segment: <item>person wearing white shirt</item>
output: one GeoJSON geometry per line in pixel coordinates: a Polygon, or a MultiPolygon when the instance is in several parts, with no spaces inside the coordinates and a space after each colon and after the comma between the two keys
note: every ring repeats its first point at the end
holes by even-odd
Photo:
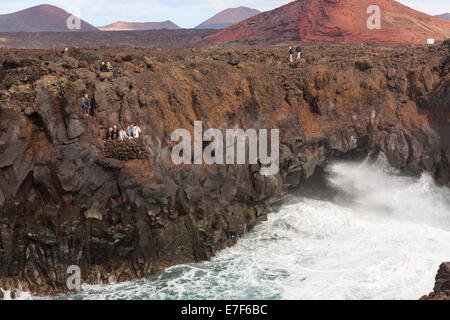
{"type": "Polygon", "coordinates": [[[136,123],[133,129],[133,137],[137,139],[137,137],[138,139],[141,133],[141,129],[139,125],[137,124],[136,123]]]}

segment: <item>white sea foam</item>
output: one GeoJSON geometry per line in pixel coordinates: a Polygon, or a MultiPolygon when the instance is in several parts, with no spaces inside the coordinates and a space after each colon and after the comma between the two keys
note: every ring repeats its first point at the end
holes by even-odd
{"type": "Polygon", "coordinates": [[[56,297],[63,299],[417,299],[433,289],[435,274],[440,263],[450,260],[450,193],[448,189],[436,186],[431,177],[425,174],[420,178],[402,177],[389,167],[385,159],[381,157],[374,164],[367,161],[360,163],[336,163],[328,168],[329,184],[339,191],[332,201],[301,197],[290,197],[282,207],[271,214],[268,221],[259,225],[235,246],[222,252],[210,262],[172,267],[152,279],[105,286],[85,286],[80,294],[56,297]]]}
{"type": "Polygon", "coordinates": [[[32,300],[33,298],[31,294],[27,292],[23,292],[22,290],[16,290],[15,293],[14,299],[11,296],[11,290],[6,290],[0,289],[2,291],[3,295],[3,299],[6,300],[32,300]]]}

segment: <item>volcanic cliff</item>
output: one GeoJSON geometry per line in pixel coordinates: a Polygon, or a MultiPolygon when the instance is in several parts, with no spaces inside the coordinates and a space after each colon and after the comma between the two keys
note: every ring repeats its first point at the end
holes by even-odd
{"type": "MultiPolygon", "coordinates": [[[[0,289],[18,288],[40,294],[49,294],[66,290],[67,268],[72,265],[80,266],[83,282],[121,281],[145,277],[171,265],[209,259],[219,250],[232,245],[258,222],[266,219],[269,205],[293,188],[302,184],[334,158],[354,158],[384,152],[393,167],[417,174],[427,170],[440,184],[449,185],[450,131],[449,121],[450,111],[450,41],[438,46],[391,48],[349,45],[309,46],[304,48],[305,59],[291,66],[283,49],[220,49],[214,48],[168,51],[147,49],[105,48],[90,49],[70,48],[67,55],[54,50],[26,50],[0,49],[0,242],[0,289]],[[280,172],[272,177],[259,175],[260,165],[174,165],[171,161],[171,133],[178,128],[192,129],[195,120],[203,121],[204,128],[280,129],[280,172]],[[105,148],[104,130],[115,124],[125,126],[133,121],[140,122],[147,153],[134,159],[111,157],[111,147],[105,148]],[[81,115],[81,98],[86,91],[91,95],[93,108],[92,117],[81,115]],[[99,61],[113,62],[114,73],[99,73],[99,61]]],[[[130,151],[125,147],[119,153],[130,151]]]]}

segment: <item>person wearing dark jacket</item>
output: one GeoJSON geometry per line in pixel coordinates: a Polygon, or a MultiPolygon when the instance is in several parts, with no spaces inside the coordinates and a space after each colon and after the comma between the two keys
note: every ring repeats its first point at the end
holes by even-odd
{"type": "Polygon", "coordinates": [[[297,55],[297,59],[296,59],[297,61],[301,59],[302,51],[302,50],[301,46],[297,46],[296,49],[297,55]]]}
{"type": "Polygon", "coordinates": [[[113,128],[109,128],[106,132],[106,138],[107,142],[108,140],[112,140],[112,136],[113,128]]]}
{"type": "Polygon", "coordinates": [[[294,51],[292,47],[289,47],[289,53],[290,61],[292,64],[294,56],[294,51]]]}
{"type": "Polygon", "coordinates": [[[108,72],[108,68],[104,61],[101,63],[100,70],[102,72],[108,72]]]}
{"type": "Polygon", "coordinates": [[[119,135],[119,129],[118,131],[116,124],[113,128],[113,130],[111,132],[111,140],[115,140],[118,139],[119,135]]]}
{"type": "Polygon", "coordinates": [[[88,117],[90,112],[91,106],[88,94],[85,94],[85,95],[82,100],[82,108],[83,114],[88,117]]]}

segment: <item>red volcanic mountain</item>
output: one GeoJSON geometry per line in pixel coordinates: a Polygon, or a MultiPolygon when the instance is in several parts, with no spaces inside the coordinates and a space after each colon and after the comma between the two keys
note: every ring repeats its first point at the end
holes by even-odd
{"type": "Polygon", "coordinates": [[[19,31],[32,32],[37,32],[52,31],[56,32],[65,31],[98,31],[95,27],[81,20],[81,29],[77,30],[72,30],[67,27],[67,21],[71,14],[57,7],[49,5],[40,5],[13,13],[4,15],[0,15],[0,32],[15,32],[19,31]]]}
{"type": "Polygon", "coordinates": [[[109,25],[102,27],[97,28],[103,31],[127,31],[150,30],[163,30],[161,29],[176,30],[181,28],[171,21],[157,22],[147,22],[143,23],[135,22],[126,22],[120,21],[109,25]]]}
{"type": "Polygon", "coordinates": [[[220,43],[253,45],[278,45],[302,42],[371,43],[390,45],[413,44],[425,44],[428,38],[443,40],[450,37],[450,22],[442,19],[430,16],[412,9],[392,0],[298,0],[271,11],[262,13],[238,24],[234,25],[211,36],[204,40],[206,44],[220,43]],[[378,5],[381,11],[381,29],[374,29],[370,30],[367,26],[367,21],[372,14],[367,14],[367,8],[372,5],[378,5]]]}
{"type": "Polygon", "coordinates": [[[223,29],[228,27],[236,23],[243,21],[260,13],[260,11],[246,7],[241,7],[235,8],[230,8],[222,11],[212,17],[195,28],[198,29],[223,29]]]}

